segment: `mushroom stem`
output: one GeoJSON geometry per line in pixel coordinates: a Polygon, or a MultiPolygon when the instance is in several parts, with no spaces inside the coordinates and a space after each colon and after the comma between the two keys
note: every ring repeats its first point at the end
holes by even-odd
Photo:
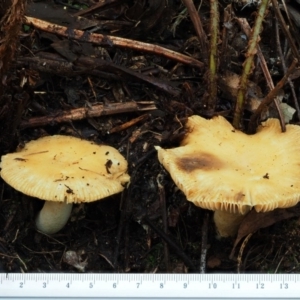
{"type": "Polygon", "coordinates": [[[245,215],[238,213],[230,213],[230,212],[218,210],[214,212],[214,220],[216,227],[218,233],[220,237],[224,237],[235,236],[241,223],[245,216],[245,215]]]}
{"type": "Polygon", "coordinates": [[[53,234],[57,232],[63,228],[67,222],[70,216],[72,208],[72,204],[68,204],[64,202],[58,202],[46,201],[43,207],[36,217],[36,228],[42,232],[48,234],[53,234]]]}

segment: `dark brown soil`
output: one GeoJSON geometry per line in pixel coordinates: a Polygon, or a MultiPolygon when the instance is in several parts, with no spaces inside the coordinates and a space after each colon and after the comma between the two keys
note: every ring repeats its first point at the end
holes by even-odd
{"type": "MultiPolygon", "coordinates": [[[[0,119],[0,155],[14,151],[16,147],[41,136],[57,134],[72,135],[116,147],[128,160],[132,184],[122,193],[94,203],[74,206],[71,218],[63,230],[49,237],[35,230],[34,217],[43,204],[41,200],[31,198],[17,192],[0,180],[0,272],[184,272],[249,272],[288,273],[300,271],[300,224],[297,217],[277,222],[266,228],[259,228],[243,245],[243,239],[236,247],[233,255],[229,259],[234,243],[234,238],[218,239],[212,220],[212,212],[197,208],[187,200],[158,161],[154,146],[170,147],[178,145],[185,132],[183,126],[187,117],[194,114],[210,117],[204,105],[207,89],[207,63],[201,52],[193,25],[181,1],[105,1],[108,3],[81,16],[93,24],[81,27],[69,16],[100,2],[91,0],[81,1],[58,1],[43,0],[27,4],[27,12],[30,16],[66,26],[71,30],[75,28],[155,44],[192,57],[205,63],[202,69],[178,62],[155,53],[149,53],[111,45],[109,41],[99,45],[64,37],[23,25],[14,59],[6,73],[5,84],[1,86],[0,119]],[[130,101],[142,102],[153,101],[157,109],[146,111],[136,111],[60,122],[56,121],[62,114],[76,108],[88,108],[101,103],[109,111],[111,104],[122,104],[130,101]],[[29,127],[27,123],[35,117],[44,117],[49,120],[45,124],[29,127]],[[143,118],[128,128],[117,130],[118,126],[126,123],[144,114],[143,118]],[[90,64],[96,58],[106,63],[95,67],[90,64]],[[46,59],[54,65],[42,64],[46,59]],[[43,5],[48,5],[46,14],[43,5]],[[65,63],[70,63],[72,67],[66,67],[65,63]],[[201,253],[207,252],[201,260],[201,253]]],[[[236,21],[232,20],[228,24],[228,47],[220,55],[219,76],[223,76],[228,71],[241,75],[247,45],[244,34],[236,21]]],[[[276,40],[274,36],[274,10],[270,8],[265,20],[260,44],[275,85],[284,75],[276,48],[276,40]]],[[[230,92],[219,83],[217,103],[214,114],[222,114],[232,121],[234,101],[230,92]]],[[[257,7],[253,5],[244,6],[233,2],[233,11],[237,16],[246,18],[252,27],[255,19],[257,7]]],[[[263,74],[256,61],[251,79],[265,96],[268,92],[263,74]]],[[[209,33],[209,1],[204,0],[199,11],[205,32],[209,33]]],[[[220,1],[220,50],[222,39],[224,8],[232,1],[220,1]]],[[[294,108],[290,86],[286,84],[282,90],[287,104],[294,108]]],[[[287,68],[294,57],[287,50],[285,54],[287,68]]],[[[243,121],[246,126],[252,113],[246,110],[243,121]]],[[[299,99],[299,79],[293,81],[299,99]]],[[[281,43],[286,43],[285,34],[280,30],[281,43]]],[[[297,123],[299,119],[296,112],[290,122],[297,123]]],[[[1,16],[7,12],[7,7],[0,7],[1,16]]],[[[300,5],[293,4],[293,9],[300,13],[300,5]]],[[[196,9],[201,1],[194,1],[196,9]]],[[[294,29],[300,31],[294,22],[294,29]]]]}

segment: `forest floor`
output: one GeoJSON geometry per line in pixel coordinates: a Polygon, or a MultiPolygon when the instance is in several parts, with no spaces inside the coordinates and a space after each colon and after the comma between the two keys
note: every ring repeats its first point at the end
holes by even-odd
{"type": "MultiPolygon", "coordinates": [[[[44,202],[19,193],[0,180],[0,272],[130,272],[153,273],[158,272],[181,273],[191,272],[252,273],[300,273],[300,206],[259,215],[260,222],[242,224],[238,238],[218,238],[212,218],[213,212],[199,208],[187,200],[183,193],[176,187],[168,173],[159,162],[154,146],[159,145],[165,148],[177,147],[185,133],[184,126],[187,117],[195,114],[211,118],[204,105],[207,94],[209,66],[186,5],[189,1],[108,0],[104,1],[89,0],[57,1],[42,0],[29,2],[24,14],[32,19],[23,22],[15,55],[8,73],[3,98],[12,100],[15,106],[0,107],[0,116],[10,111],[11,122],[17,124],[14,132],[1,123],[1,154],[14,151],[17,146],[46,135],[62,134],[75,136],[117,148],[129,162],[130,186],[122,193],[97,202],[75,205],[69,222],[62,230],[51,236],[35,230],[34,218],[44,202]],[[39,20],[66,27],[57,31],[46,23],[44,30],[37,25],[39,20]],[[96,43],[94,33],[104,34],[101,43],[96,43]],[[80,38],[73,29],[90,32],[80,38]],[[93,115],[86,114],[87,110],[95,111],[93,115]],[[120,37],[116,41],[110,37],[120,37]],[[168,56],[167,49],[172,50],[168,56]]],[[[235,104],[237,86],[229,85],[230,77],[242,75],[248,40],[238,20],[244,19],[253,27],[258,7],[245,1],[219,1],[220,21],[218,40],[218,88],[214,115],[224,115],[231,123],[235,104]]],[[[275,85],[285,75],[277,48],[282,47],[288,68],[293,58],[286,38],[271,5],[264,20],[260,46],[275,85]],[[279,27],[279,46],[275,29],[279,27]]],[[[257,58],[255,60],[247,99],[250,104],[260,101],[268,94],[268,88],[257,58]]],[[[293,124],[299,123],[297,107],[291,96],[291,86],[287,84],[281,90],[282,102],[286,104],[285,117],[293,124]]],[[[193,1],[201,19],[204,31],[209,41],[210,2],[205,1],[193,1]]],[[[287,9],[292,13],[300,16],[300,5],[294,1],[287,9]]],[[[254,110],[248,105],[242,122],[246,125],[254,110]]],[[[299,75],[295,71],[293,81],[299,99],[299,75]]],[[[277,117],[275,109],[269,108],[269,116],[277,117]]],[[[292,19],[294,29],[299,32],[298,24],[292,19]]],[[[285,11],[281,10],[287,22],[285,11]]]]}

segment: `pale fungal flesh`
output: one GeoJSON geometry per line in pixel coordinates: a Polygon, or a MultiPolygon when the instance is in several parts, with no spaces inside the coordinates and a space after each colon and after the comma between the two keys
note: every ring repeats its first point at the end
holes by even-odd
{"type": "Polygon", "coordinates": [[[183,192],[189,201],[200,207],[220,212],[224,211],[244,215],[253,208],[258,212],[264,212],[280,208],[290,207],[296,205],[300,198],[300,127],[295,125],[286,125],[287,132],[282,133],[278,119],[269,119],[259,127],[256,134],[249,135],[234,129],[226,119],[220,116],[207,120],[199,116],[188,117],[186,127],[188,131],[179,148],[165,149],[156,146],[159,160],[170,174],[175,183],[183,192]]]}
{"type": "MultiPolygon", "coordinates": [[[[117,150],[112,147],[103,145],[98,145],[92,142],[69,136],[56,135],[44,137],[26,144],[25,147],[18,152],[12,153],[2,156],[0,165],[1,171],[1,177],[10,185],[17,190],[27,195],[44,200],[50,201],[42,210],[37,218],[37,228],[46,233],[53,233],[52,226],[48,221],[41,221],[42,216],[48,216],[43,219],[48,220],[57,218],[55,203],[60,203],[67,214],[63,218],[68,219],[71,211],[69,204],[95,201],[117,193],[121,192],[130,179],[127,173],[127,163],[125,159],[117,150]],[[49,229],[45,229],[48,225],[39,226],[43,222],[49,225],[49,229]],[[54,205],[53,209],[47,209],[51,207],[51,201],[54,205]]],[[[61,220],[62,227],[66,221],[61,220]]]]}
{"type": "Polygon", "coordinates": [[[61,202],[45,201],[42,209],[38,213],[35,220],[36,228],[40,231],[47,234],[54,234],[60,230],[66,225],[71,214],[72,209],[73,205],[71,203],[65,204],[67,203],[61,202]]]}

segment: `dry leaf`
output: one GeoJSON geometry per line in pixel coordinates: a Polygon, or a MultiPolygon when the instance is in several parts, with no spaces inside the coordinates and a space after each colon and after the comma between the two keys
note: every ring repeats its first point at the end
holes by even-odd
{"type": "Polygon", "coordinates": [[[238,234],[236,239],[231,253],[230,258],[233,258],[234,253],[235,249],[238,244],[243,238],[251,233],[254,233],[261,228],[264,228],[272,225],[277,222],[290,218],[297,216],[300,216],[300,206],[299,204],[291,208],[283,209],[276,209],[272,211],[264,213],[258,213],[253,209],[244,219],[239,227],[238,234]]]}
{"type": "Polygon", "coordinates": [[[209,258],[208,257],[207,263],[207,267],[211,269],[214,268],[219,267],[221,264],[221,260],[217,257],[213,256],[209,258]]]}
{"type": "MultiPolygon", "coordinates": [[[[236,99],[238,92],[240,84],[240,76],[234,73],[229,73],[229,72],[223,76],[220,76],[218,82],[219,85],[221,90],[226,98],[234,102],[236,101],[236,99]]],[[[249,80],[246,95],[246,109],[252,112],[256,110],[260,103],[263,96],[262,92],[259,86],[257,85],[253,82],[249,80]]]]}

